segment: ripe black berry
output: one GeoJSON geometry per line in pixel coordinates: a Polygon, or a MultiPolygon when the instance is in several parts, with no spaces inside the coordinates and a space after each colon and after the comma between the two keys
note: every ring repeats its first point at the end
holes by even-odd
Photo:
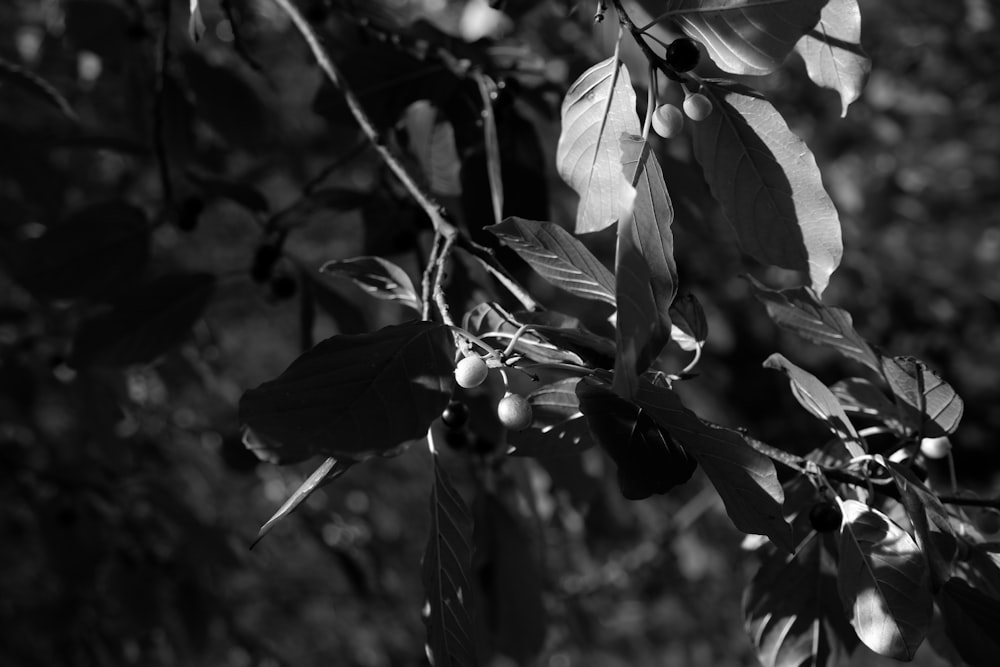
{"type": "Polygon", "coordinates": [[[686,72],[691,70],[698,65],[700,57],[700,52],[697,46],[693,40],[686,38],[679,38],[670,43],[666,50],[665,57],[666,63],[677,72],[686,72]]]}
{"type": "Polygon", "coordinates": [[[842,520],[842,513],[838,506],[835,502],[827,500],[816,503],[810,510],[809,515],[810,524],[816,530],[820,532],[829,532],[840,528],[842,520]]]}
{"type": "Polygon", "coordinates": [[[272,295],[279,300],[286,300],[291,298],[297,293],[297,282],[292,276],[284,273],[280,273],[272,278],[270,282],[270,287],[272,295]]]}
{"type": "Polygon", "coordinates": [[[468,421],[469,415],[469,411],[464,402],[451,400],[441,416],[442,422],[451,429],[460,429],[465,426],[468,421]]]}
{"type": "Polygon", "coordinates": [[[267,243],[259,246],[256,250],[250,272],[251,278],[258,283],[263,283],[268,281],[271,277],[274,266],[281,254],[281,249],[279,245],[271,243],[267,243]]]}

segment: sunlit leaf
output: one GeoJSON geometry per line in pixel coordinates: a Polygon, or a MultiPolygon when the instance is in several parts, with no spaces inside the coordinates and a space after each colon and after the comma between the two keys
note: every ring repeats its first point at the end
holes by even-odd
{"type": "Polygon", "coordinates": [[[871,62],[860,45],[861,13],[856,0],[828,0],[821,13],[820,21],[801,38],[795,46],[795,50],[803,57],[809,77],[818,85],[834,90],[839,93],[842,105],[842,116],[846,116],[848,106],[860,96],[871,69],[871,62]]]}
{"type": "Polygon", "coordinates": [[[190,0],[190,13],[188,25],[188,34],[190,39],[196,43],[200,41],[206,29],[200,6],[200,0],[190,0]]]}
{"type": "Polygon", "coordinates": [[[912,357],[887,357],[882,360],[883,375],[893,392],[907,407],[908,425],[920,429],[923,437],[937,437],[953,433],[957,428],[964,411],[964,403],[951,386],[919,360],[912,357]]]}
{"type": "Polygon", "coordinates": [[[293,362],[279,377],[245,393],[240,402],[240,418],[256,432],[276,440],[292,450],[333,457],[347,461],[385,454],[408,441],[423,437],[431,424],[444,410],[453,390],[453,339],[448,327],[427,322],[415,321],[366,334],[335,336],[321,342],[293,362]]]}
{"type": "Polygon", "coordinates": [[[677,290],[677,270],[673,255],[673,238],[671,229],[673,210],[659,165],[648,144],[639,137],[629,136],[621,139],[622,167],[635,192],[632,209],[619,222],[616,262],[617,300],[615,390],[624,397],[632,397],[637,389],[638,376],[647,369],[671,337],[671,322],[669,310],[677,290]]]}
{"type": "Polygon", "coordinates": [[[471,611],[472,593],[468,577],[471,567],[472,545],[472,520],[464,501],[451,484],[435,455],[433,459],[435,477],[430,500],[430,534],[422,562],[422,577],[426,599],[422,614],[427,631],[426,651],[431,664],[437,667],[473,666],[477,664],[471,611]]]}
{"type": "Polygon", "coordinates": [[[712,192],[737,232],[743,250],[760,262],[807,273],[816,294],[822,294],[832,273],[841,262],[842,246],[839,217],[824,187],[813,154],[801,139],[792,133],[781,116],[761,94],[733,82],[707,81],[702,91],[713,101],[714,111],[703,121],[692,124],[694,152],[712,192]]]}
{"type": "Polygon", "coordinates": [[[974,667],[993,667],[1000,663],[1000,635],[997,631],[1000,626],[1000,600],[980,592],[961,579],[953,578],[946,582],[936,598],[943,615],[947,634],[958,653],[965,662],[974,667]]]}
{"type": "Polygon", "coordinates": [[[867,379],[855,377],[841,380],[834,384],[830,388],[846,412],[852,413],[879,420],[898,434],[903,435],[906,430],[904,424],[900,421],[898,408],[889,398],[884,391],[867,379]]]}
{"type": "Polygon", "coordinates": [[[486,228],[505,244],[513,249],[540,275],[549,282],[583,298],[594,299],[615,305],[615,279],[613,274],[573,235],[554,223],[532,221],[513,217],[486,228]]]}
{"type": "Polygon", "coordinates": [[[409,276],[402,268],[390,261],[377,256],[367,256],[341,260],[327,261],[321,268],[321,272],[331,275],[342,276],[349,279],[371,296],[385,300],[396,301],[411,308],[418,313],[421,311],[421,298],[416,291],[409,276]]]}
{"type": "Polygon", "coordinates": [[[687,351],[693,351],[704,345],[708,334],[708,326],[704,311],[694,294],[686,294],[674,301],[669,310],[672,325],[671,330],[671,337],[681,348],[687,351]]]}
{"type": "Polygon", "coordinates": [[[855,500],[845,500],[841,506],[844,517],[844,525],[841,532],[838,583],[841,599],[851,618],[851,623],[863,643],[877,653],[900,660],[911,660],[925,637],[932,618],[932,599],[926,566],[918,546],[908,533],[881,512],[855,500]]]}
{"type": "Polygon", "coordinates": [[[641,133],[641,126],[636,109],[636,97],[627,68],[611,57],[593,66],[577,79],[567,93],[562,106],[562,127],[557,149],[556,161],[558,173],[580,196],[575,232],[580,233],[599,231],[616,222],[631,200],[632,190],[626,175],[622,171],[622,148],[619,142],[623,135],[637,135],[641,133]]]}
{"type": "Polygon", "coordinates": [[[532,408],[533,421],[529,429],[508,432],[508,444],[514,447],[513,455],[540,457],[575,455],[593,446],[594,442],[586,420],[580,409],[576,388],[579,378],[567,378],[545,386],[527,395],[527,399],[532,408]]]}

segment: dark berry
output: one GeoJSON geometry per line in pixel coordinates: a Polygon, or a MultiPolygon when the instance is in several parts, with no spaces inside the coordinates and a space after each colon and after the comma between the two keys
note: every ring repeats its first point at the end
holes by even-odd
{"type": "Polygon", "coordinates": [[[827,500],[816,503],[810,510],[809,515],[810,524],[816,530],[820,532],[828,532],[836,530],[840,528],[842,520],[842,513],[838,506],[835,502],[827,500]]]}
{"type": "Polygon", "coordinates": [[[193,231],[197,227],[200,215],[205,206],[204,200],[199,197],[191,196],[182,201],[178,209],[176,221],[176,225],[179,230],[187,232],[193,231]]]}
{"type": "Polygon", "coordinates": [[[279,245],[271,243],[267,243],[259,246],[256,250],[250,272],[251,278],[258,283],[262,283],[267,282],[271,278],[274,266],[281,254],[281,249],[279,245]]]}
{"type": "Polygon", "coordinates": [[[700,57],[700,52],[697,46],[693,40],[686,38],[680,38],[675,40],[666,48],[665,59],[668,65],[677,72],[686,72],[691,70],[698,65],[700,57]]]}
{"type": "Polygon", "coordinates": [[[465,426],[468,421],[469,415],[469,411],[464,402],[452,400],[441,415],[442,422],[448,427],[452,429],[460,429],[465,426]]]}
{"type": "Polygon", "coordinates": [[[274,298],[280,300],[286,300],[291,298],[296,294],[298,286],[296,281],[291,275],[284,273],[280,273],[272,277],[270,284],[270,289],[274,298]]]}

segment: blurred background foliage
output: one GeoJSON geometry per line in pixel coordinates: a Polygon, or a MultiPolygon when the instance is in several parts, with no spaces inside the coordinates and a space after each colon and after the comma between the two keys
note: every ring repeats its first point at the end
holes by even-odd
{"type": "MultiPolygon", "coordinates": [[[[206,30],[198,45],[188,38],[185,0],[8,0],[0,8],[0,303],[0,665],[423,665],[419,561],[425,537],[430,468],[425,451],[358,468],[320,492],[252,552],[247,549],[257,529],[311,469],[261,465],[241,444],[235,406],[242,391],[274,376],[315,340],[399,322],[407,313],[317,273],[323,261],[363,254],[387,255],[417,277],[430,239],[426,223],[366,145],[283,16],[269,0],[201,0],[206,30]],[[122,236],[47,236],[68,223],[87,226],[88,217],[120,226],[122,236]],[[274,266],[261,268],[261,246],[283,248],[274,266]],[[122,269],[122,251],[138,263],[122,269]]],[[[973,491],[995,495],[1000,488],[1000,328],[1000,29],[992,2],[863,2],[863,44],[874,64],[866,92],[842,120],[836,95],[810,85],[800,61],[753,85],[761,87],[813,149],[842,217],[846,252],[825,299],[852,312],[860,333],[891,353],[918,356],[940,372],[966,400],[966,415],[954,441],[958,477],[973,491]]],[[[474,413],[483,394],[470,396],[475,433],[447,461],[480,521],[477,569],[485,645],[500,649],[491,664],[530,664],[548,665],[754,665],[739,611],[740,590],[753,570],[715,495],[698,478],[669,495],[635,503],[624,500],[600,451],[570,460],[496,462],[495,423],[474,413]],[[505,539],[535,543],[538,557],[520,562],[493,558],[505,539]],[[498,609],[496,591],[535,588],[543,589],[498,609]],[[483,475],[497,483],[494,494],[481,493],[483,475]]],[[[561,94],[576,75],[611,52],[615,21],[593,25],[593,3],[509,1],[502,15],[480,0],[310,0],[299,3],[390,140],[478,240],[491,221],[477,89],[467,72],[479,67],[501,85],[495,100],[507,213],[570,224],[576,201],[553,171],[561,94]],[[441,162],[441,145],[460,159],[441,162]]],[[[824,430],[795,405],[783,378],[760,365],[776,349],[831,383],[855,371],[837,357],[777,331],[737,274],[749,271],[776,286],[790,279],[748,264],[706,193],[686,139],[657,144],[678,213],[674,228],[683,291],[695,292],[709,313],[711,335],[699,377],[683,386],[686,401],[706,417],[799,453],[823,444],[824,430]]],[[[540,300],[600,329],[607,314],[532,280],[540,300]]],[[[457,308],[489,298],[474,267],[456,263],[450,289],[457,308]]],[[[589,240],[597,252],[611,253],[608,236],[589,240]]],[[[686,362],[677,350],[662,360],[669,369],[686,362]]],[[[881,664],[861,648],[853,664],[881,664]]]]}

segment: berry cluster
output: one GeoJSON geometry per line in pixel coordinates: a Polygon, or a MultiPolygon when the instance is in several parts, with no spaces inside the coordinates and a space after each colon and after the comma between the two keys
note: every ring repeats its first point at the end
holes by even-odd
{"type": "MultiPolygon", "coordinates": [[[[681,108],[669,103],[659,104],[653,112],[651,121],[652,129],[662,138],[670,138],[678,135],[683,129],[685,116],[693,122],[701,122],[710,116],[713,110],[713,105],[710,99],[702,93],[685,90],[685,98],[681,108]]],[[[680,73],[692,70],[697,64],[700,58],[700,51],[693,40],[686,38],[679,38],[667,46],[664,63],[674,71],[680,73]]]]}
{"type": "MultiPolygon", "coordinates": [[[[511,430],[525,430],[532,422],[532,409],[530,403],[522,396],[508,391],[497,405],[497,415],[502,425],[511,430]]],[[[459,361],[454,372],[456,381],[459,386],[468,389],[480,386],[486,379],[489,373],[489,367],[484,359],[477,354],[471,353],[459,361]]],[[[463,404],[452,402],[441,416],[446,425],[452,427],[463,425],[467,415],[467,410],[463,404]],[[461,404],[462,408],[454,407],[461,404]]]]}

